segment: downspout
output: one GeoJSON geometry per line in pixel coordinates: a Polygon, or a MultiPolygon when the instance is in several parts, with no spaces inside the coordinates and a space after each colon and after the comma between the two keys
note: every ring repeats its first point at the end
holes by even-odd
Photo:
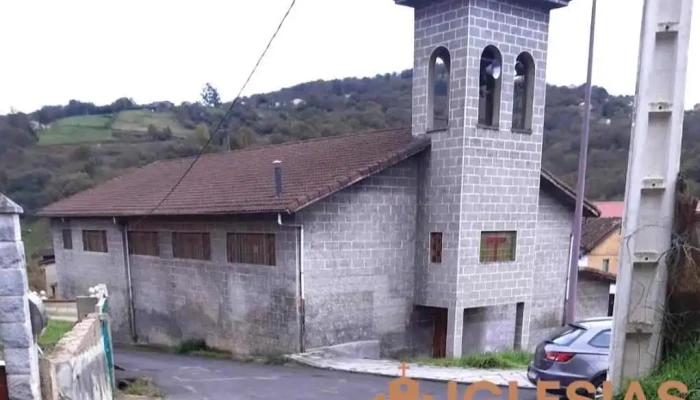
{"type": "Polygon", "coordinates": [[[305,306],[304,283],[303,257],[304,241],[304,229],[302,224],[285,224],[282,220],[282,215],[278,212],[278,226],[284,226],[298,228],[299,232],[298,249],[296,253],[296,273],[298,285],[299,300],[298,309],[298,323],[299,347],[301,353],[305,352],[305,306]]]}
{"type": "Polygon", "coordinates": [[[125,270],[127,290],[129,318],[129,322],[132,340],[135,344],[137,342],[137,338],[135,320],[135,310],[133,296],[133,289],[131,269],[129,253],[128,248],[129,250],[128,233],[126,219],[120,222],[122,237],[122,243],[123,249],[125,270]]]}
{"type": "MultiPolygon", "coordinates": [[[[282,214],[278,212],[277,217],[278,225],[296,228],[299,230],[298,249],[296,252],[296,267],[297,291],[298,295],[297,300],[298,340],[299,352],[303,353],[305,350],[305,306],[304,283],[304,275],[303,268],[304,260],[303,256],[304,246],[304,232],[303,225],[299,224],[284,224],[282,220],[282,214]]],[[[275,197],[280,200],[282,199],[283,186],[281,165],[282,163],[279,159],[273,162],[275,197]]]]}

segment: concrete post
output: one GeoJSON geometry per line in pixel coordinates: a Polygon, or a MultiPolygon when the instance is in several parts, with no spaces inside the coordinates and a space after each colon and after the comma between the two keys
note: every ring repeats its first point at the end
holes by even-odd
{"type": "Polygon", "coordinates": [[[450,307],[448,310],[447,333],[446,354],[447,358],[460,358],[462,355],[462,350],[463,323],[464,309],[462,308],[450,307]]]}
{"type": "Polygon", "coordinates": [[[21,207],[0,193],[0,339],[3,344],[9,394],[11,400],[41,400],[38,361],[38,349],[32,334],[28,298],[28,285],[24,249],[21,237],[19,218],[23,211],[21,207]]]}

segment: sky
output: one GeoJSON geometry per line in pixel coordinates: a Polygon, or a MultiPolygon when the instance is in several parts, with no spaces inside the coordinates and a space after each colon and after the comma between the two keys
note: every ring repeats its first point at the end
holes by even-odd
{"type": "MultiPolygon", "coordinates": [[[[176,102],[197,101],[206,81],[215,86],[225,101],[235,97],[291,1],[287,0],[228,1],[224,0],[147,0],[92,1],[88,0],[24,0],[0,2],[0,46],[3,50],[3,60],[0,64],[0,115],[13,110],[30,112],[44,105],[66,104],[71,98],[105,105],[120,97],[130,97],[139,103],[161,100],[176,102]]],[[[296,5],[243,95],[266,92],[313,80],[368,76],[411,68],[413,56],[413,12],[411,8],[395,5],[393,0],[297,0],[296,5]]],[[[598,0],[596,25],[593,84],[604,87],[612,94],[634,94],[642,7],[643,0],[598,0]]],[[[558,85],[583,84],[586,78],[591,0],[572,0],[570,6],[551,12],[547,77],[548,83],[558,85]]],[[[700,71],[700,9],[693,14],[688,71],[700,71]]],[[[700,76],[687,73],[685,109],[700,102],[700,76]]]]}

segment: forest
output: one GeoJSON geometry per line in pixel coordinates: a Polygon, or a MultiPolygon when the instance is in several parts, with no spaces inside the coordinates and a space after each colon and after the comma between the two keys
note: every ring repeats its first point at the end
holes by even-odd
{"type": "MultiPolygon", "coordinates": [[[[0,190],[25,208],[28,216],[48,204],[121,174],[128,170],[157,160],[195,155],[207,143],[207,152],[241,149],[256,145],[308,139],[358,131],[410,125],[412,70],[369,77],[308,82],[273,92],[240,98],[228,114],[231,103],[220,100],[217,89],[206,83],[198,101],[177,104],[167,101],[139,104],[128,98],[117,99],[112,104],[99,106],[91,103],[72,100],[66,105],[49,105],[28,114],[16,113],[0,116],[0,190]]],[[[621,199],[624,189],[633,102],[633,96],[612,96],[602,87],[593,87],[592,108],[586,193],[589,198],[597,200],[621,199]]],[[[543,166],[573,185],[576,178],[582,118],[583,87],[547,86],[543,166]]],[[[700,176],[700,166],[696,161],[700,152],[700,110],[685,112],[682,168],[689,179],[691,189],[697,193],[700,176]]],[[[435,90],[438,95],[445,95],[445,84],[435,90]]]]}

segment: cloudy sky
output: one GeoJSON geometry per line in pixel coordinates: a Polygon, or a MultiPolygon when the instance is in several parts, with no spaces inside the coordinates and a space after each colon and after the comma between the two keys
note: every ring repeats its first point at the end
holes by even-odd
{"type": "MultiPolygon", "coordinates": [[[[233,98],[292,0],[203,0],[193,1],[139,0],[102,1],[78,0],[21,0],[0,3],[0,43],[3,53],[0,69],[0,114],[13,109],[28,112],[48,104],[64,104],[72,98],[104,105],[123,95],[139,102],[166,100],[176,102],[197,100],[204,82],[211,82],[226,100],[233,98]]],[[[270,91],[311,80],[373,75],[412,67],[413,38],[412,9],[395,5],[392,0],[297,0],[297,4],[245,94],[270,91]]],[[[593,81],[614,94],[634,94],[642,0],[599,0],[593,81]]],[[[580,84],[585,82],[589,23],[591,0],[572,0],[570,7],[552,12],[547,81],[557,85],[580,84]]],[[[688,71],[700,71],[700,10],[695,11],[693,18],[688,71]]],[[[689,73],[687,77],[686,108],[700,102],[700,75],[689,73]]]]}

